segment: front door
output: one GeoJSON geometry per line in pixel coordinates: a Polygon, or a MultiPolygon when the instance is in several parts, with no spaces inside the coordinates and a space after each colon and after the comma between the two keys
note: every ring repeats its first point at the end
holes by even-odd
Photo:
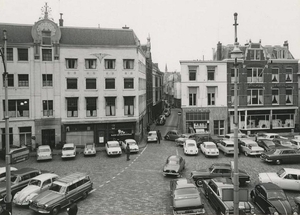
{"type": "Polygon", "coordinates": [[[42,145],[49,145],[51,149],[54,149],[55,147],[55,129],[43,129],[42,132],[42,145]]]}

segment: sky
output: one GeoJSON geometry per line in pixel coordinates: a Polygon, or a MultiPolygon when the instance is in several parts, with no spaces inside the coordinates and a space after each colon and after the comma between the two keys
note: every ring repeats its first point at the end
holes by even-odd
{"type": "Polygon", "coordinates": [[[288,41],[290,50],[295,59],[300,59],[300,0],[183,0],[49,0],[45,1],[39,0],[0,0],[0,23],[34,24],[42,15],[41,10],[46,1],[51,9],[50,15],[57,24],[59,19],[59,13],[63,13],[64,26],[106,28],[121,28],[127,26],[134,31],[142,44],[146,44],[148,35],[151,39],[152,62],[158,63],[160,70],[164,72],[166,67],[169,72],[180,71],[180,60],[212,60],[213,52],[219,41],[224,45],[234,44],[234,12],[238,13],[238,24],[237,34],[238,40],[242,46],[249,41],[256,42],[261,41],[262,45],[283,45],[284,41],[288,41]]]}

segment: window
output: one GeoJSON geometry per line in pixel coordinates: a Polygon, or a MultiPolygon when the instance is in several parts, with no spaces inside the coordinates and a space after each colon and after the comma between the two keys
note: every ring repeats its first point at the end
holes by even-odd
{"type": "MultiPolygon", "coordinates": [[[[9,117],[29,117],[29,101],[28,99],[26,100],[8,100],[8,113],[9,117]]],[[[5,102],[3,99],[3,106],[4,116],[5,114],[5,102]]]]}
{"type": "Polygon", "coordinates": [[[261,60],[261,54],[262,50],[258,49],[253,49],[251,50],[250,51],[250,60],[261,60]]]}
{"type": "MultiPolygon", "coordinates": [[[[235,69],[233,68],[231,68],[231,83],[234,83],[235,79],[235,69]]],[[[239,75],[239,70],[237,67],[237,79],[240,80],[238,79],[239,75]]]]}
{"type": "Polygon", "coordinates": [[[197,67],[189,67],[189,80],[191,81],[195,81],[196,79],[196,75],[197,67]]]}
{"type": "Polygon", "coordinates": [[[41,101],[43,102],[43,116],[49,116],[47,117],[52,116],[53,116],[53,100],[45,100],[41,101]]]}
{"type": "Polygon", "coordinates": [[[288,105],[292,105],[293,103],[293,93],[291,88],[286,88],[286,104],[288,105]]]}
{"type": "Polygon", "coordinates": [[[215,80],[215,67],[209,66],[207,68],[207,80],[211,81],[215,80]]]}
{"type": "Polygon", "coordinates": [[[77,79],[75,78],[67,78],[67,89],[77,89],[77,79]]]}
{"type": "Polygon", "coordinates": [[[225,133],[225,125],[224,120],[214,120],[214,135],[224,135],[225,133]]]}
{"type": "MultiPolygon", "coordinates": [[[[13,48],[7,48],[6,53],[7,51],[7,61],[13,61],[13,48]]],[[[4,48],[2,48],[2,53],[5,54],[4,52],[4,48]]]]}
{"type": "Polygon", "coordinates": [[[132,59],[124,59],[123,62],[123,68],[126,69],[134,69],[134,60],[132,59]]]}
{"type": "Polygon", "coordinates": [[[291,68],[286,68],[286,82],[293,82],[293,69],[291,68]]]}
{"type": "Polygon", "coordinates": [[[197,91],[197,88],[193,87],[190,87],[189,90],[189,105],[192,106],[196,106],[197,91]]]}
{"type": "MultiPolygon", "coordinates": [[[[234,89],[231,89],[231,102],[233,106],[235,101],[234,96],[234,89]]],[[[239,106],[239,88],[237,91],[237,103],[239,106]]]]}
{"type": "Polygon", "coordinates": [[[272,82],[279,82],[279,69],[277,68],[272,68],[272,82]]]}
{"type": "Polygon", "coordinates": [[[248,104],[251,105],[262,105],[263,103],[263,89],[248,89],[247,92],[247,96],[248,104]]]}
{"type": "Polygon", "coordinates": [[[66,58],[66,68],[69,69],[77,69],[77,59],[72,58],[68,58],[67,60],[66,58]]]}
{"type": "Polygon", "coordinates": [[[18,77],[18,86],[21,87],[28,87],[29,85],[29,79],[28,74],[19,74],[18,77]]]}
{"type": "Polygon", "coordinates": [[[66,98],[67,100],[67,117],[78,117],[78,98],[66,98]]]}
{"type": "Polygon", "coordinates": [[[133,89],[134,87],[134,79],[132,78],[124,78],[124,89],[133,89]]]}
{"type": "MultiPolygon", "coordinates": [[[[8,83],[8,87],[13,87],[14,85],[14,74],[7,74],[8,83]]],[[[3,87],[5,87],[5,76],[3,73],[3,87]]]]}
{"type": "Polygon", "coordinates": [[[115,108],[116,110],[115,103],[115,97],[108,97],[104,98],[106,99],[106,116],[115,116],[115,108]]]}
{"type": "Polygon", "coordinates": [[[96,79],[94,78],[87,78],[86,81],[86,89],[96,89],[97,88],[96,85],[96,79]]]}
{"type": "Polygon", "coordinates": [[[209,105],[215,105],[215,87],[207,87],[207,100],[208,98],[207,103],[209,105]]]}
{"type": "Polygon", "coordinates": [[[51,31],[42,31],[42,45],[51,45],[51,31]]]}
{"type": "Polygon", "coordinates": [[[272,89],[272,105],[276,105],[279,104],[279,89],[272,89]]]}
{"type": "Polygon", "coordinates": [[[127,115],[134,115],[134,97],[124,97],[124,114],[127,115]]]}
{"type": "Polygon", "coordinates": [[[18,48],[18,61],[28,61],[28,49],[26,48],[18,48]]]}
{"type": "Polygon", "coordinates": [[[85,68],[88,69],[96,69],[96,59],[85,59],[85,68]]]}
{"type": "Polygon", "coordinates": [[[89,117],[93,117],[97,116],[97,97],[87,97],[86,100],[86,116],[89,117]]]}
{"type": "Polygon", "coordinates": [[[45,61],[52,61],[52,49],[42,49],[42,60],[45,61]]]}
{"type": "Polygon", "coordinates": [[[115,79],[113,78],[109,78],[105,79],[105,89],[115,89],[115,79]]]}
{"type": "Polygon", "coordinates": [[[52,75],[53,74],[43,74],[42,77],[43,81],[42,79],[43,87],[49,86],[53,86],[52,75]]]}
{"type": "Polygon", "coordinates": [[[252,83],[263,82],[263,72],[262,68],[248,68],[247,71],[247,81],[248,83],[252,83]]]}
{"type": "Polygon", "coordinates": [[[115,59],[105,59],[105,69],[115,69],[115,59]]]}

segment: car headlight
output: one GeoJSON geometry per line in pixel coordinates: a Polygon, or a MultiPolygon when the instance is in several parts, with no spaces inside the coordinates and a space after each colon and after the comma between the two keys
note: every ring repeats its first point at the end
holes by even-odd
{"type": "Polygon", "coordinates": [[[299,214],[295,211],[294,210],[293,215],[297,215],[299,214]]]}
{"type": "Polygon", "coordinates": [[[276,211],[275,213],[274,211],[274,215],[278,215],[280,214],[276,211]]]}

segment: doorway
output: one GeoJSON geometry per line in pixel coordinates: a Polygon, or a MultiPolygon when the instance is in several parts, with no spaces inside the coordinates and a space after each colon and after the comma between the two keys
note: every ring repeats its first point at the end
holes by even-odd
{"type": "Polygon", "coordinates": [[[49,145],[51,149],[54,149],[55,147],[55,129],[43,129],[42,132],[42,145],[49,145]]]}

